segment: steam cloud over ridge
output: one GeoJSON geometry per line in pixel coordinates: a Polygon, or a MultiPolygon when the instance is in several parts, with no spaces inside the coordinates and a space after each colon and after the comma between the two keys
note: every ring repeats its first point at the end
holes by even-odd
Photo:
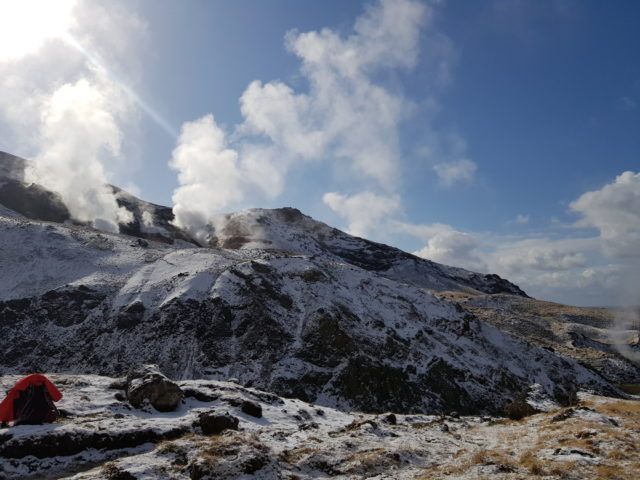
{"type": "Polygon", "coordinates": [[[0,126],[11,132],[14,139],[13,150],[27,152],[25,156],[33,158],[25,173],[25,181],[38,183],[60,194],[73,218],[103,230],[118,232],[118,224],[132,221],[131,213],[118,206],[113,192],[108,186],[117,167],[122,151],[124,132],[130,132],[137,117],[137,108],[130,94],[106,67],[115,71],[126,71],[135,78],[139,69],[135,47],[144,35],[144,23],[117,3],[100,1],[72,0],[57,2],[32,0],[23,3],[17,13],[26,15],[24,25],[47,25],[38,41],[23,50],[0,53],[0,126]]]}
{"type": "Polygon", "coordinates": [[[252,82],[239,99],[244,120],[232,135],[222,130],[210,115],[184,125],[170,165],[178,171],[180,185],[173,194],[175,223],[196,236],[206,235],[206,225],[215,222],[219,212],[243,205],[243,201],[257,193],[263,197],[276,198],[285,188],[287,171],[301,163],[327,161],[340,165],[342,169],[386,192],[392,192],[398,184],[398,126],[411,108],[411,103],[400,95],[377,83],[373,78],[382,70],[413,67],[417,59],[420,28],[430,20],[430,6],[410,0],[383,0],[369,7],[355,22],[352,33],[345,37],[330,29],[301,33],[292,30],[285,37],[286,48],[301,60],[301,75],[309,82],[308,93],[299,93],[282,81],[252,82]],[[207,181],[216,192],[206,192],[207,181]]]}

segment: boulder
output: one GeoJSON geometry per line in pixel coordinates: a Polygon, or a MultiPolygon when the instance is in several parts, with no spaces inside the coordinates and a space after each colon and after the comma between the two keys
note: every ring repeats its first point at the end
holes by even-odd
{"type": "Polygon", "coordinates": [[[248,400],[244,400],[241,405],[241,411],[251,416],[258,418],[262,418],[262,408],[260,404],[248,400]]]}
{"type": "Polygon", "coordinates": [[[156,365],[139,365],[131,368],[127,376],[126,388],[127,398],[134,408],[140,408],[146,400],[157,410],[161,412],[165,412],[174,411],[183,399],[184,393],[177,384],[166,377],[159,369],[156,365]]]}
{"type": "Polygon", "coordinates": [[[208,435],[216,435],[228,429],[234,430],[238,430],[239,419],[227,413],[223,414],[212,412],[204,412],[200,414],[199,419],[200,424],[203,434],[208,435]]]}
{"type": "Polygon", "coordinates": [[[382,421],[390,425],[397,425],[397,418],[395,414],[393,413],[389,413],[383,417],[382,421]]]}

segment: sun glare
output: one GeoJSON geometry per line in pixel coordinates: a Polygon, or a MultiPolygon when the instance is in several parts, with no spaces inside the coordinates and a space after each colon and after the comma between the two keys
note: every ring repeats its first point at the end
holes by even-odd
{"type": "Polygon", "coordinates": [[[64,38],[71,23],[71,13],[76,0],[0,0],[0,60],[14,60],[36,51],[48,40],[59,38],[64,38]]]}

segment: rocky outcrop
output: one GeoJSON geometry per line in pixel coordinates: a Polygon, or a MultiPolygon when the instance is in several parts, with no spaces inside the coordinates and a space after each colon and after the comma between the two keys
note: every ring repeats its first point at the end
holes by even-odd
{"type": "Polygon", "coordinates": [[[244,400],[241,405],[241,411],[246,414],[257,418],[262,418],[262,408],[259,403],[254,402],[249,400],[244,400]]]}
{"type": "Polygon", "coordinates": [[[157,410],[161,412],[165,412],[174,411],[178,406],[184,397],[184,393],[178,385],[162,374],[156,365],[140,365],[132,368],[127,375],[126,384],[126,395],[131,405],[137,408],[142,407],[146,401],[157,410]]]}
{"type": "Polygon", "coordinates": [[[199,417],[199,424],[204,435],[216,435],[221,433],[226,430],[238,430],[239,419],[227,413],[222,414],[214,412],[202,412],[199,417]]]}

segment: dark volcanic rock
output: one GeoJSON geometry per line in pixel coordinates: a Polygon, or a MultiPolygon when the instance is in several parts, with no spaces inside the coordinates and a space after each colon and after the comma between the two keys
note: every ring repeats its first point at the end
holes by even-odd
{"type": "Polygon", "coordinates": [[[70,214],[59,195],[49,191],[36,184],[28,185],[18,181],[10,179],[0,179],[0,204],[1,204],[31,219],[62,223],[71,219],[70,214]]]}
{"type": "Polygon", "coordinates": [[[221,433],[225,430],[231,429],[232,430],[238,430],[239,419],[227,413],[223,414],[212,412],[203,412],[199,417],[199,421],[203,434],[208,435],[216,435],[221,433]]]}
{"type": "Polygon", "coordinates": [[[77,429],[72,431],[58,430],[51,430],[45,435],[16,437],[0,443],[0,457],[9,458],[20,458],[31,455],[37,458],[42,458],[73,455],[88,449],[107,450],[135,447],[150,442],[157,442],[161,440],[175,438],[189,431],[184,427],[177,427],[164,431],[160,431],[153,426],[143,428],[112,432],[104,432],[87,429],[77,429]]]}
{"type": "Polygon", "coordinates": [[[127,376],[127,397],[129,401],[134,407],[138,408],[142,406],[144,401],[148,401],[156,410],[166,412],[175,410],[183,398],[184,394],[178,385],[162,374],[156,365],[143,365],[131,368],[127,376]]]}
{"type": "Polygon", "coordinates": [[[261,405],[252,401],[246,400],[241,403],[241,411],[251,416],[258,418],[262,418],[262,409],[261,405]]]}

